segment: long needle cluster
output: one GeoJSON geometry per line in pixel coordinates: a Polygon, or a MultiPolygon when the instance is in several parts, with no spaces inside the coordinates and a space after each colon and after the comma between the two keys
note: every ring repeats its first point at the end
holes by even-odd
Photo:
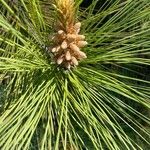
{"type": "Polygon", "coordinates": [[[74,66],[76,66],[78,65],[78,61],[83,59],[87,57],[85,53],[80,50],[80,49],[86,45],[87,45],[87,42],[85,40],[85,36],[80,34],[79,34],[81,26],[81,23],[79,22],[75,22],[75,16],[74,1],[72,0],[58,0],[58,1],[55,6],[57,13],[58,17],[56,27],[57,25],[57,32],[53,38],[52,39],[54,44],[52,49],[51,47],[51,51],[54,55],[54,58],[55,62],[59,65],[61,65],[68,69],[69,69],[74,66]]]}

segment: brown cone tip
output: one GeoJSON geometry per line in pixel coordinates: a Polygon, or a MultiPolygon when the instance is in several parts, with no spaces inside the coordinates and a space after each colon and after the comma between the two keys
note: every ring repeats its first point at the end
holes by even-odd
{"type": "Polygon", "coordinates": [[[87,45],[87,43],[85,40],[85,36],[80,34],[79,34],[81,26],[81,22],[75,22],[75,11],[74,0],[58,0],[56,3],[55,7],[58,9],[56,9],[59,13],[60,17],[62,17],[62,19],[60,21],[58,18],[57,32],[53,38],[50,40],[52,40],[54,44],[51,50],[51,51],[54,55],[54,59],[56,63],[57,64],[62,66],[66,68],[66,69],[70,69],[70,68],[78,65],[78,61],[83,59],[87,58],[86,54],[85,53],[81,51],[81,48],[87,45]]]}

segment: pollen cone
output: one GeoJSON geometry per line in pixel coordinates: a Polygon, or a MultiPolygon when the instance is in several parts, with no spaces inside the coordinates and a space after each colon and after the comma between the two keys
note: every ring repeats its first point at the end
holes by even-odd
{"type": "Polygon", "coordinates": [[[76,20],[76,15],[75,4],[74,0],[58,0],[54,2],[54,6],[57,14],[56,23],[54,28],[57,30],[55,35],[52,40],[53,42],[53,46],[51,50],[51,51],[54,55],[54,59],[56,63],[57,64],[62,66],[66,68],[66,69],[70,69],[70,68],[78,65],[78,61],[87,57],[85,53],[81,51],[81,48],[87,45],[87,43],[85,40],[85,36],[80,34],[79,34],[81,26],[82,26],[81,22],[77,21],[76,20]]]}

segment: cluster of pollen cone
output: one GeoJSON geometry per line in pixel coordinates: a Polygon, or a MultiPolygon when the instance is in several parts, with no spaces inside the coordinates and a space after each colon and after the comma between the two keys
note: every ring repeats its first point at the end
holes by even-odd
{"type": "MultiPolygon", "coordinates": [[[[57,32],[52,39],[53,43],[53,48],[52,46],[51,51],[54,55],[54,60],[57,64],[62,66],[66,68],[66,69],[70,69],[70,68],[78,65],[79,60],[81,60],[87,57],[85,53],[81,51],[81,48],[88,44],[87,43],[85,40],[85,36],[80,34],[79,34],[81,26],[81,22],[73,23],[73,21],[67,20],[64,19],[64,20],[66,24],[63,27],[63,25],[60,21],[58,27],[57,32]]],[[[66,13],[67,12],[62,12],[62,18],[65,17],[66,13]]],[[[66,5],[65,7],[64,5],[65,9],[67,9],[66,5]]],[[[65,0],[68,1],[70,0],[65,0]]]]}

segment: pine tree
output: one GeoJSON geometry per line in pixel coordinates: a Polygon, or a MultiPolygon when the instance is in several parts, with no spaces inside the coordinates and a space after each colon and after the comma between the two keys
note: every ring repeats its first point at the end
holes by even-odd
{"type": "Polygon", "coordinates": [[[80,150],[84,149],[93,150],[134,150],[141,149],[145,150],[150,148],[150,119],[148,114],[150,106],[150,79],[149,75],[150,55],[150,0],[108,0],[104,1],[98,0],[93,0],[87,8],[82,5],[83,0],[0,0],[0,87],[0,149],[5,150],[62,150],[80,150]]]}

